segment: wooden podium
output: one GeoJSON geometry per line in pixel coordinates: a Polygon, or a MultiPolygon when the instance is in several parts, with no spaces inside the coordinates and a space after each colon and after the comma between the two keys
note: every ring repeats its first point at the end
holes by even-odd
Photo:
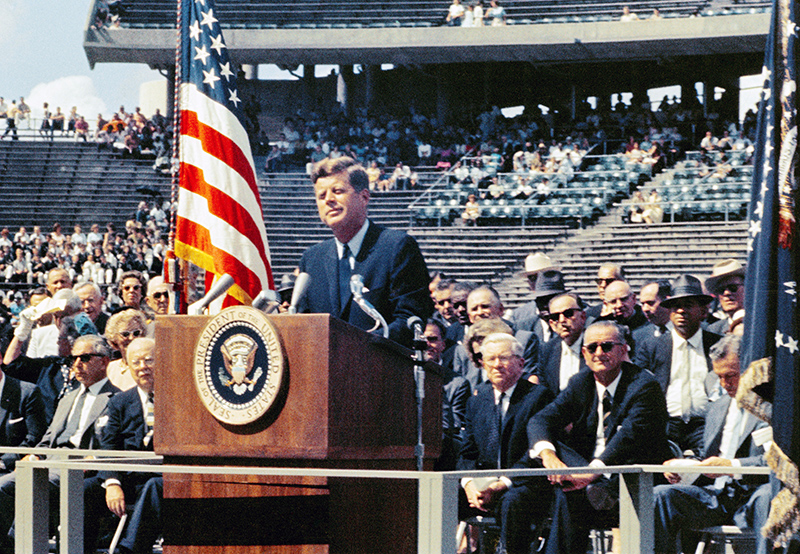
{"type": "MultiPolygon", "coordinates": [[[[200,333],[210,318],[205,316],[157,316],[156,341],[155,451],[169,464],[414,470],[417,435],[417,408],[411,351],[383,338],[372,335],[328,315],[280,315],[268,316],[279,335],[287,360],[288,386],[279,405],[254,423],[234,426],[218,421],[201,402],[192,377],[195,347],[200,333]]],[[[412,481],[266,477],[164,475],[165,553],[348,552],[414,552],[417,544],[417,483],[412,481]]],[[[426,469],[430,469],[441,451],[441,375],[426,370],[423,427],[426,469]]]]}

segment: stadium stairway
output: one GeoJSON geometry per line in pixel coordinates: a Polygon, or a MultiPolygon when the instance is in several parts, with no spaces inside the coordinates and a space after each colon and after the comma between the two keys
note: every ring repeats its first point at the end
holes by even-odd
{"type": "MultiPolygon", "coordinates": [[[[590,304],[597,302],[595,280],[598,267],[605,262],[617,263],[624,268],[627,278],[637,293],[644,283],[659,279],[671,280],[684,273],[691,273],[703,280],[710,274],[712,265],[723,258],[733,258],[745,263],[747,242],[747,221],[702,221],[645,225],[621,224],[621,210],[617,210],[601,218],[593,227],[572,232],[553,249],[543,251],[562,267],[567,287],[578,293],[590,304]]],[[[514,307],[528,300],[530,293],[525,279],[513,274],[497,285],[506,307],[514,307]]]]}
{"type": "Polygon", "coordinates": [[[81,224],[87,231],[90,224],[97,223],[104,227],[106,222],[113,222],[117,229],[123,229],[125,221],[132,218],[139,202],[143,200],[150,202],[156,197],[161,201],[169,198],[170,177],[152,170],[153,160],[125,158],[106,150],[98,152],[96,144],[61,141],[1,141],[0,146],[0,188],[4,209],[0,218],[0,226],[8,228],[13,233],[21,226],[41,225],[43,231],[48,231],[55,222],[60,222],[65,232],[70,232],[74,224],[81,224]]]}

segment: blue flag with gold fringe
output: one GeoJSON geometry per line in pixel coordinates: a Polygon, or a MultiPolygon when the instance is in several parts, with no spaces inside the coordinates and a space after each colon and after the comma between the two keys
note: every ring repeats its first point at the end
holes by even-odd
{"type": "Polygon", "coordinates": [[[749,208],[748,261],[746,278],[745,327],[741,357],[742,367],[748,368],[743,383],[747,384],[737,397],[753,412],[772,423],[773,442],[767,453],[767,461],[784,487],[772,502],[769,520],[763,532],[772,540],[784,543],[800,528],[800,485],[798,481],[798,463],[800,459],[800,356],[796,294],[798,242],[796,223],[797,163],[797,132],[796,49],[798,28],[795,0],[775,0],[762,73],[763,81],[759,109],[751,200],[749,208]]]}

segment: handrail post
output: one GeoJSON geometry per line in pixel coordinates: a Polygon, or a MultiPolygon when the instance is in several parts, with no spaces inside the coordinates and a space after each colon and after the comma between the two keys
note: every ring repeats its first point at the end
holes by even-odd
{"type": "Polygon", "coordinates": [[[84,473],[82,469],[60,469],[60,545],[67,545],[66,552],[71,552],[79,553],[84,551],[83,539],[84,535],[84,473]]]}
{"type": "Polygon", "coordinates": [[[16,466],[15,495],[15,554],[47,554],[49,550],[49,471],[45,468],[34,468],[24,462],[18,462],[16,466]]]}
{"type": "Polygon", "coordinates": [[[424,472],[419,475],[418,498],[418,553],[442,554],[455,552],[457,548],[456,541],[456,531],[458,524],[458,495],[459,479],[437,472],[424,472]]]}
{"type": "Polygon", "coordinates": [[[621,552],[630,553],[653,554],[654,550],[654,515],[653,474],[645,472],[620,474],[620,518],[621,552]]]}

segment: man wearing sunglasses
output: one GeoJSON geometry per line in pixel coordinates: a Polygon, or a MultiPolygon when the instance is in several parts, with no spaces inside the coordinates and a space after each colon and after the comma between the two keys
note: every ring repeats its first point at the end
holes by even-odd
{"type": "MultiPolygon", "coordinates": [[[[582,353],[590,371],[576,373],[555,400],[531,418],[528,424],[529,454],[533,466],[554,469],[571,467],[661,463],[670,456],[666,436],[667,413],[663,393],[652,374],[626,361],[629,348],[625,339],[626,329],[611,320],[592,323],[585,331],[582,353]]],[[[609,479],[600,474],[550,475],[554,500],[553,520],[550,533],[545,545],[547,554],[586,552],[589,529],[596,527],[618,527],[618,475],[609,479]]],[[[514,516],[521,518],[518,529],[523,529],[525,513],[548,498],[537,495],[514,507],[514,516]]]]}
{"type": "Polygon", "coordinates": [[[733,259],[726,259],[715,264],[712,269],[712,273],[705,283],[709,292],[717,298],[720,310],[714,314],[719,316],[719,320],[708,326],[709,331],[722,335],[727,333],[737,311],[744,309],[745,290],[744,286],[745,268],[741,263],[733,259]]]}
{"type": "Polygon", "coordinates": [[[149,280],[147,290],[146,303],[156,315],[166,315],[169,313],[170,301],[170,291],[171,287],[168,283],[164,283],[163,276],[156,276],[149,280]]]}
{"type": "Polygon", "coordinates": [[[586,309],[587,315],[592,321],[604,315],[608,315],[611,310],[604,304],[605,292],[606,287],[611,283],[618,280],[624,280],[625,276],[623,268],[613,263],[604,263],[599,267],[596,280],[597,290],[600,302],[586,309]]]}
{"type": "Polygon", "coordinates": [[[540,383],[548,387],[555,396],[567,386],[569,379],[578,372],[589,370],[581,354],[585,324],[587,320],[583,302],[577,293],[565,293],[556,296],[551,299],[548,306],[548,318],[554,337],[542,347],[539,367],[536,373],[540,383]]]}
{"type": "MultiPolygon", "coordinates": [[[[109,400],[120,390],[107,381],[106,372],[111,353],[105,339],[97,335],[86,335],[77,339],[71,349],[72,371],[80,386],[67,394],[59,401],[54,417],[37,448],[80,449],[96,448],[99,442],[99,434],[107,418],[103,420],[109,400]]],[[[15,487],[15,473],[0,478],[0,541],[7,540],[6,544],[0,543],[0,552],[13,552],[13,541],[7,536],[14,519],[15,487]]],[[[59,472],[51,471],[49,476],[50,486],[50,504],[51,526],[54,530],[58,521],[59,495],[59,472]]],[[[39,459],[32,455],[23,459],[39,459]]]]}

